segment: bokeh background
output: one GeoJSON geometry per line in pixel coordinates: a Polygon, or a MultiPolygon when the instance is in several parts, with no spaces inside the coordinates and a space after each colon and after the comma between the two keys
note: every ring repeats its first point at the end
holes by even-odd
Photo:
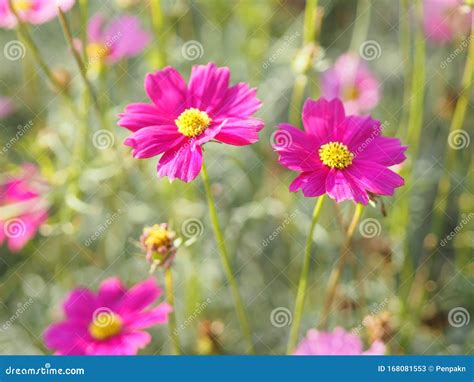
{"type": "MultiPolygon", "coordinates": [[[[304,0],[243,0],[161,1],[159,16],[148,1],[90,1],[89,12],[112,17],[125,13],[140,16],[143,27],[155,36],[142,54],[108,67],[101,76],[90,76],[106,109],[106,132],[96,119],[57,19],[43,25],[31,27],[33,37],[50,67],[62,78],[75,103],[89,111],[85,120],[76,118],[43,79],[28,48],[15,60],[0,51],[0,95],[11,98],[16,111],[0,121],[0,143],[6,144],[26,125],[25,133],[0,158],[0,176],[16,171],[23,162],[36,163],[49,184],[50,217],[38,234],[19,254],[0,247],[0,354],[48,354],[41,337],[46,326],[62,318],[62,302],[70,290],[81,285],[96,289],[103,279],[117,275],[129,286],[148,277],[149,266],[137,242],[144,226],[169,221],[175,232],[193,244],[181,247],[172,268],[176,285],[176,313],[184,352],[191,354],[238,354],[246,352],[214,240],[201,179],[188,184],[156,178],[156,159],[136,160],[122,143],[128,132],[116,125],[117,115],[127,103],[145,101],[144,74],[167,65],[175,66],[187,79],[192,65],[210,62],[231,68],[232,82],[246,81],[256,88],[263,105],[257,115],[266,122],[259,142],[249,147],[233,147],[215,144],[206,145],[205,156],[222,225],[250,318],[258,354],[282,354],[285,350],[302,259],[314,201],[287,190],[294,175],[279,165],[271,144],[276,125],[301,112],[292,98],[296,81],[306,81],[305,98],[319,95],[318,77],[345,51],[361,54],[382,85],[382,100],[371,114],[385,125],[384,134],[407,140],[407,129],[416,26],[410,2],[337,0],[319,2],[320,29],[312,46],[303,48],[304,0]],[[369,40],[374,51],[367,56],[360,47],[369,40]],[[84,146],[80,156],[75,150],[78,139],[84,146]]],[[[408,152],[406,183],[393,197],[383,198],[385,217],[380,203],[367,207],[353,241],[351,255],[336,294],[327,328],[340,326],[358,333],[367,342],[382,337],[390,354],[472,354],[474,338],[470,313],[474,311],[473,286],[473,242],[474,216],[472,145],[474,114],[472,91],[467,111],[463,147],[455,149],[449,168],[446,160],[450,145],[449,129],[466,59],[467,47],[443,68],[442,63],[460,46],[461,40],[442,45],[426,42],[426,83],[421,132],[408,152]]],[[[329,275],[337,260],[354,204],[348,201],[337,206],[327,200],[314,236],[310,281],[301,333],[318,325],[329,275]]],[[[168,354],[172,350],[166,326],[152,328],[153,342],[139,354],[168,354]]],[[[85,30],[78,4],[67,15],[76,38],[85,30]]],[[[19,38],[14,31],[0,30],[0,48],[19,38]]],[[[163,283],[162,271],[154,275],[163,283]]]]}

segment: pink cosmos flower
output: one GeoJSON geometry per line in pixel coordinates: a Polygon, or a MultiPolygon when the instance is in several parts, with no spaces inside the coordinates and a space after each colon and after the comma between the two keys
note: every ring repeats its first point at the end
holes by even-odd
{"type": "MultiPolygon", "coordinates": [[[[76,0],[12,0],[14,8],[18,14],[22,21],[32,24],[43,24],[53,19],[57,14],[58,7],[65,12],[72,8],[76,0]]],[[[10,29],[15,27],[17,23],[17,19],[10,9],[9,0],[0,0],[0,27],[10,29]]]]}
{"type": "Polygon", "coordinates": [[[291,193],[301,189],[306,197],[316,197],[326,193],[338,202],[349,199],[358,203],[367,204],[369,200],[369,193],[380,195],[393,195],[395,188],[402,186],[404,182],[403,178],[388,168],[404,161],[407,147],[402,146],[399,140],[382,136],[380,122],[368,116],[346,116],[342,102],[338,99],[328,101],[322,98],[317,101],[308,99],[304,104],[302,117],[305,132],[288,124],[281,124],[274,136],[275,141],[273,146],[279,155],[279,161],[283,166],[300,173],[289,186],[291,193]]]}
{"type": "Polygon", "coordinates": [[[338,327],[331,332],[323,332],[313,329],[309,330],[306,337],[302,340],[295,350],[294,355],[383,355],[385,352],[385,345],[380,341],[375,341],[367,351],[363,351],[363,345],[361,339],[357,335],[347,332],[342,328],[338,327]]]}
{"type": "Polygon", "coordinates": [[[14,110],[15,109],[13,104],[9,98],[5,97],[0,97],[0,118],[4,118],[11,114],[14,110]]]}
{"type": "Polygon", "coordinates": [[[194,66],[188,85],[174,67],[167,67],[145,77],[145,89],[153,104],[135,103],[127,106],[124,113],[120,114],[119,125],[134,132],[124,143],[133,148],[133,155],[138,158],[147,158],[162,154],[157,170],[160,177],[167,176],[171,181],[177,178],[187,182],[192,181],[200,172],[202,165],[202,145],[212,140],[236,146],[248,145],[258,141],[258,133],[264,126],[263,121],[252,116],[262,104],[256,97],[256,89],[251,89],[246,83],[239,83],[229,88],[230,71],[227,67],[219,68],[213,62],[205,66],[194,66]]]}
{"type": "Polygon", "coordinates": [[[16,204],[18,206],[13,215],[4,220],[0,220],[0,246],[6,241],[11,252],[18,252],[25,246],[28,241],[34,237],[40,225],[46,221],[48,216],[48,207],[47,202],[43,195],[45,188],[45,184],[39,176],[36,166],[28,164],[23,166],[21,174],[17,176],[9,177],[0,184],[0,207],[16,204]]]}
{"type": "Polygon", "coordinates": [[[424,0],[424,28],[426,37],[434,42],[443,43],[449,42],[457,38],[462,38],[469,33],[471,23],[472,21],[473,12],[468,10],[467,6],[463,8],[464,0],[424,0]]]}
{"type": "Polygon", "coordinates": [[[162,303],[152,309],[151,306],[163,292],[153,279],[149,279],[127,290],[118,278],[110,278],[101,283],[97,295],[85,288],[79,288],[72,291],[63,306],[66,317],[64,321],[49,326],[44,334],[45,344],[59,355],[134,355],[151,341],[151,335],[143,329],[159,324],[167,323],[168,315],[172,309],[168,303],[162,303]]]}
{"type": "Polygon", "coordinates": [[[321,83],[323,96],[328,99],[338,98],[342,100],[347,114],[351,115],[364,113],[373,109],[378,103],[380,98],[379,83],[375,76],[371,73],[367,66],[355,55],[348,53],[339,57],[332,68],[323,74],[321,83]]]}
{"type": "Polygon", "coordinates": [[[147,32],[142,30],[140,26],[140,18],[132,16],[121,16],[109,21],[105,26],[105,20],[100,14],[96,14],[91,19],[88,25],[88,39],[89,43],[87,47],[88,58],[92,62],[99,62],[103,61],[108,64],[112,64],[124,58],[134,56],[140,53],[151,40],[151,35],[147,32]]]}

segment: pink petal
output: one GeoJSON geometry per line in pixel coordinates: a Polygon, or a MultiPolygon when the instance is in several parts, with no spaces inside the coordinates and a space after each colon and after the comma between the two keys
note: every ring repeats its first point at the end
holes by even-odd
{"type": "Polygon", "coordinates": [[[371,143],[375,139],[381,135],[380,121],[373,119],[369,116],[348,116],[344,123],[344,129],[339,136],[338,139],[348,146],[350,151],[356,153],[361,151],[361,149],[371,143]]]}
{"type": "Polygon", "coordinates": [[[134,132],[144,127],[174,124],[174,120],[163,116],[160,112],[154,105],[142,103],[133,103],[128,105],[127,105],[123,113],[119,114],[119,118],[118,125],[126,128],[134,132]]]}
{"type": "Polygon", "coordinates": [[[358,183],[363,186],[366,190],[379,195],[393,195],[395,188],[404,185],[404,180],[401,176],[390,170],[386,167],[377,163],[369,161],[357,160],[346,170],[354,178],[356,178],[358,183]]]}
{"type": "Polygon", "coordinates": [[[245,118],[250,117],[261,107],[261,101],[256,96],[256,89],[252,89],[245,83],[238,83],[228,89],[226,94],[218,108],[215,109],[215,113],[220,116],[245,118]]]}
{"type": "Polygon", "coordinates": [[[153,74],[147,74],[145,81],[145,89],[149,97],[153,102],[158,110],[159,114],[165,118],[173,120],[177,118],[185,108],[186,92],[186,84],[185,82],[177,70],[171,67],[167,67],[162,70],[158,71],[153,74]]]}
{"type": "Polygon", "coordinates": [[[114,277],[106,280],[101,283],[98,293],[98,305],[101,307],[107,307],[113,310],[116,310],[122,298],[126,292],[126,288],[118,278],[114,277]]]}
{"type": "MultiPolygon", "coordinates": [[[[218,69],[214,63],[210,63],[205,66],[201,65],[193,66],[188,86],[187,103],[188,107],[194,107],[204,111],[210,112],[220,105],[223,99],[226,97],[228,89],[230,74],[228,67],[219,68],[218,69]]],[[[223,114],[219,112],[219,115],[223,116],[223,114]]]]}
{"type": "Polygon", "coordinates": [[[373,342],[369,349],[366,351],[362,353],[365,355],[384,355],[386,350],[386,348],[385,344],[381,341],[376,341],[374,342],[373,342]]]}
{"type": "Polygon", "coordinates": [[[345,200],[353,200],[356,202],[366,205],[369,200],[368,196],[365,190],[352,178],[348,172],[343,170],[331,169],[328,174],[326,181],[327,194],[338,203],[345,200]]]}
{"type": "Polygon", "coordinates": [[[183,142],[187,138],[178,132],[176,125],[169,125],[165,126],[161,126],[151,126],[140,129],[135,132],[124,141],[124,144],[133,148],[133,156],[137,158],[147,158],[155,156],[172,149],[183,142]]]}
{"type": "Polygon", "coordinates": [[[344,121],[345,117],[344,109],[341,102],[338,98],[328,101],[323,98],[316,101],[309,99],[304,104],[302,115],[303,125],[307,133],[316,137],[321,144],[335,140],[344,121]]]}
{"type": "Polygon", "coordinates": [[[149,279],[145,281],[136,285],[126,292],[125,296],[123,298],[118,311],[121,315],[125,315],[132,312],[139,312],[144,309],[151,304],[161,295],[162,291],[154,279],[149,279]]]}
{"type": "Polygon", "coordinates": [[[402,146],[400,140],[396,138],[385,137],[379,136],[366,145],[357,147],[359,151],[353,152],[356,158],[360,160],[364,160],[375,161],[380,164],[386,166],[392,166],[403,162],[407,158],[403,153],[407,150],[407,146],[402,146]]]}
{"type": "Polygon", "coordinates": [[[280,124],[277,131],[273,135],[273,148],[279,153],[279,163],[292,170],[297,171],[311,171],[320,166],[318,151],[320,145],[315,137],[307,134],[303,131],[296,128],[288,124],[280,124]]]}
{"type": "Polygon", "coordinates": [[[259,138],[258,133],[264,127],[264,123],[262,120],[254,118],[235,118],[229,117],[222,121],[217,119],[214,123],[222,123],[221,132],[215,136],[217,140],[227,144],[238,146],[248,145],[257,142],[259,138]]]}
{"type": "Polygon", "coordinates": [[[169,313],[174,309],[166,302],[162,303],[155,308],[149,311],[131,315],[127,320],[126,323],[127,328],[134,330],[137,329],[143,329],[159,324],[164,324],[168,322],[168,317],[169,313]]]}
{"type": "Polygon", "coordinates": [[[62,355],[84,355],[84,349],[87,343],[88,335],[85,327],[69,322],[61,322],[63,323],[54,324],[48,327],[44,333],[43,336],[45,344],[50,349],[58,351],[62,355]]]}
{"type": "Polygon", "coordinates": [[[104,20],[101,14],[95,14],[89,21],[87,28],[87,34],[89,42],[102,43],[103,38],[102,37],[102,27],[104,23],[104,20]]]}
{"type": "Polygon", "coordinates": [[[202,166],[202,148],[198,145],[194,145],[189,142],[183,145],[165,153],[160,160],[157,167],[158,176],[162,177],[167,176],[172,181],[177,178],[185,182],[189,182],[196,178],[200,171],[202,166]]]}
{"type": "Polygon", "coordinates": [[[93,293],[87,289],[83,288],[77,288],[70,293],[68,297],[64,303],[64,310],[68,318],[80,321],[89,321],[92,317],[93,313],[98,306],[97,299],[93,293]]]}
{"type": "Polygon", "coordinates": [[[311,172],[304,172],[297,177],[293,180],[289,187],[290,192],[295,192],[299,189],[301,189],[305,197],[317,197],[322,195],[326,193],[326,180],[329,172],[326,168],[321,166],[320,168],[312,170],[311,172]]]}

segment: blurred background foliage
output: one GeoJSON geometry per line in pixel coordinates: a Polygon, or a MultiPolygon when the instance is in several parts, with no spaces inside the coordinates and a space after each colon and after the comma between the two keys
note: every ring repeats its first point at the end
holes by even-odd
{"type": "MultiPolygon", "coordinates": [[[[143,82],[146,73],[172,64],[188,79],[192,65],[213,61],[232,70],[232,82],[245,81],[256,87],[263,106],[257,114],[267,123],[257,144],[242,148],[212,144],[206,146],[205,154],[222,223],[252,324],[258,353],[275,354],[284,353],[289,327],[275,327],[270,320],[271,312],[277,307],[292,309],[314,200],[287,191],[293,175],[279,165],[271,148],[271,136],[277,124],[288,121],[292,91],[302,60],[304,0],[161,1],[162,15],[154,14],[146,1],[105,0],[89,3],[89,13],[101,12],[109,18],[124,13],[139,15],[145,28],[159,34],[141,55],[107,68],[101,78],[92,78],[102,104],[106,106],[106,124],[114,145],[101,151],[93,143],[93,134],[102,128],[93,112],[57,20],[32,28],[34,38],[47,62],[61,77],[76,103],[86,112],[86,118],[77,119],[44,81],[27,50],[24,59],[13,62],[0,57],[0,95],[12,98],[17,112],[0,122],[0,140],[7,143],[16,133],[18,126],[34,122],[21,139],[0,159],[2,177],[25,162],[37,163],[51,186],[48,197],[51,204],[50,217],[37,236],[18,255],[0,247],[0,323],[12,323],[0,329],[0,354],[45,354],[41,336],[46,326],[62,317],[61,304],[69,290],[81,284],[95,289],[103,279],[117,274],[129,285],[147,278],[149,266],[137,244],[143,226],[168,221],[180,236],[183,222],[191,218],[202,221],[203,231],[192,246],[180,248],[173,269],[176,285],[177,321],[188,323],[180,335],[186,353],[242,353],[245,348],[218,257],[200,179],[188,184],[156,178],[156,159],[136,161],[122,143],[128,132],[116,126],[117,114],[130,102],[145,101],[143,82]],[[202,55],[191,61],[182,55],[183,45],[192,39],[202,44],[202,55]],[[269,239],[277,229],[276,239],[269,239]]],[[[368,239],[356,232],[351,260],[346,266],[329,321],[329,327],[342,326],[348,330],[361,327],[360,334],[369,342],[375,330],[362,322],[367,315],[376,315],[391,354],[442,354],[471,353],[474,340],[472,324],[457,328],[448,324],[447,314],[454,307],[463,307],[473,313],[473,220],[443,247],[439,244],[474,207],[472,191],[472,144],[457,156],[452,180],[457,187],[450,193],[445,212],[436,213],[435,200],[439,182],[445,172],[444,161],[453,103],[458,93],[466,56],[464,51],[442,71],[439,64],[453,51],[454,45],[438,46],[427,44],[427,82],[420,153],[407,152],[415,173],[413,182],[398,190],[394,198],[384,198],[387,217],[383,216],[379,205],[365,209],[364,218],[375,218],[382,228],[376,237],[368,239]],[[398,211],[408,197],[411,209],[407,225],[398,211]],[[403,276],[405,254],[418,272],[403,276]]],[[[368,1],[320,0],[322,22],[305,96],[318,95],[316,79],[340,55],[367,39],[375,40],[381,45],[381,56],[368,63],[381,82],[384,96],[372,115],[384,123],[386,135],[403,137],[406,126],[404,101],[405,64],[400,42],[400,17],[406,17],[397,2],[389,0],[368,1]],[[356,21],[357,6],[369,9],[356,21]]],[[[344,229],[355,207],[349,201],[335,209],[332,203],[326,203],[315,233],[310,282],[301,333],[317,325],[329,274],[339,255],[344,229]]],[[[170,353],[167,327],[152,328],[153,342],[142,354],[170,353]]],[[[78,5],[67,14],[76,38],[83,29],[78,5]]],[[[0,31],[0,46],[17,37],[14,31],[0,31]]],[[[470,107],[465,124],[472,133],[474,114],[470,107]]],[[[156,273],[163,285],[162,273],[156,273]]]]}

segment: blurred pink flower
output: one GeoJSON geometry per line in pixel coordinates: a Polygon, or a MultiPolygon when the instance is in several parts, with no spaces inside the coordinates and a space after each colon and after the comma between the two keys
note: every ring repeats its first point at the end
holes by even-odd
{"type": "Polygon", "coordinates": [[[10,99],[6,97],[0,97],[0,118],[4,118],[11,114],[14,110],[14,106],[10,99]]]}
{"type": "Polygon", "coordinates": [[[402,146],[399,139],[383,137],[380,122],[368,116],[346,116],[342,102],[338,98],[331,101],[322,98],[317,101],[308,99],[304,104],[302,118],[305,132],[288,124],[280,124],[274,136],[273,148],[279,153],[279,161],[283,166],[300,173],[289,186],[291,193],[301,189],[306,197],[316,197],[326,193],[338,202],[345,200],[353,200],[358,203],[367,204],[369,200],[369,192],[378,195],[393,195],[395,188],[403,186],[404,178],[387,168],[405,161],[406,146],[402,146]]]}
{"type": "Polygon", "coordinates": [[[124,113],[120,114],[118,124],[134,132],[124,143],[133,148],[133,155],[138,158],[147,158],[162,154],[157,169],[159,177],[167,176],[171,181],[177,178],[187,182],[192,181],[200,172],[202,165],[202,145],[212,140],[232,145],[241,146],[255,143],[259,139],[258,133],[264,126],[263,120],[251,117],[262,104],[256,97],[256,89],[252,89],[245,83],[239,83],[229,88],[230,70],[226,67],[218,68],[213,62],[206,65],[194,65],[188,85],[174,67],[169,67],[146,76],[145,87],[148,97],[152,100],[153,104],[135,103],[126,106],[124,113]]]}
{"type": "Polygon", "coordinates": [[[469,33],[471,22],[473,22],[473,12],[468,10],[468,6],[463,6],[465,0],[424,0],[424,28],[426,37],[431,40],[440,43],[446,43],[451,41],[456,38],[463,38],[469,33]]]}
{"type": "Polygon", "coordinates": [[[91,19],[88,26],[88,44],[87,49],[88,57],[90,62],[99,61],[103,61],[108,64],[114,63],[124,58],[135,56],[141,52],[151,40],[151,35],[147,32],[142,30],[140,26],[140,18],[132,16],[120,16],[110,21],[105,26],[105,20],[100,14],[96,14],[91,19]]]}
{"type": "Polygon", "coordinates": [[[110,278],[101,283],[97,295],[85,288],[79,288],[72,291],[64,303],[63,307],[66,318],[63,322],[50,325],[44,333],[45,344],[59,355],[134,355],[151,342],[151,335],[143,329],[156,325],[167,323],[169,314],[172,309],[168,303],[162,303],[153,308],[149,307],[162,295],[162,290],[153,279],[148,279],[127,290],[118,278],[110,278]]]}
{"type": "Polygon", "coordinates": [[[18,252],[25,246],[28,241],[34,237],[40,225],[46,221],[48,216],[48,207],[46,199],[42,195],[45,188],[45,184],[39,176],[36,166],[29,164],[23,166],[21,175],[9,177],[0,184],[0,207],[17,204],[17,211],[7,219],[3,220],[0,219],[0,246],[6,241],[9,249],[13,252],[18,252]],[[20,203],[25,203],[25,205],[18,205],[20,203]]]}
{"type": "Polygon", "coordinates": [[[309,330],[306,337],[302,340],[295,350],[294,355],[383,355],[385,352],[385,345],[380,341],[375,341],[367,351],[363,351],[363,344],[361,340],[357,335],[347,332],[342,328],[338,327],[331,332],[323,332],[313,329],[309,330]]]}
{"type": "Polygon", "coordinates": [[[333,67],[323,74],[321,82],[323,96],[328,99],[338,98],[342,100],[347,114],[352,115],[362,114],[371,110],[378,104],[380,97],[379,82],[370,71],[364,62],[361,61],[359,57],[350,53],[339,56],[333,67]]]}
{"type": "MultiPolygon", "coordinates": [[[[60,7],[65,12],[74,6],[75,0],[12,0],[13,5],[22,21],[32,24],[43,24],[53,19],[57,14],[57,8],[60,7]]],[[[17,21],[9,6],[9,0],[0,0],[0,27],[10,29],[16,27],[17,21]]]]}

